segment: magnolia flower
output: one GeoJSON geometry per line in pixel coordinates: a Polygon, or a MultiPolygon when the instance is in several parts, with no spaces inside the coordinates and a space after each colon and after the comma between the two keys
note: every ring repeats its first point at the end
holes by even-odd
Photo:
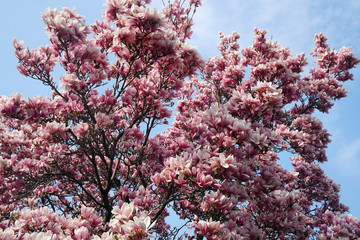
{"type": "Polygon", "coordinates": [[[88,131],[89,127],[88,123],[80,123],[78,124],[72,128],[72,130],[77,137],[80,138],[82,136],[88,131]]]}
{"type": "Polygon", "coordinates": [[[129,235],[129,237],[136,239],[135,237],[145,237],[145,236],[154,237],[149,230],[154,226],[155,222],[154,221],[151,225],[151,219],[149,216],[143,215],[138,216],[140,217],[135,216],[134,218],[133,216],[133,220],[126,222],[122,227],[125,233],[129,235]]]}
{"type": "Polygon", "coordinates": [[[80,227],[79,229],[77,229],[74,231],[76,239],[79,240],[84,240],[88,239],[90,235],[89,230],[85,227],[84,226],[80,227]]]}
{"type": "Polygon", "coordinates": [[[210,237],[214,237],[216,238],[209,238],[212,239],[220,239],[215,236],[219,236],[224,231],[223,226],[220,222],[216,221],[213,221],[210,217],[210,220],[205,221],[201,220],[198,222],[193,222],[190,228],[194,228],[194,229],[196,233],[200,233],[201,235],[205,235],[210,237]]]}
{"type": "Polygon", "coordinates": [[[79,15],[75,9],[72,10],[67,8],[63,8],[63,11],[59,11],[56,9],[50,9],[48,8],[43,16],[43,21],[48,27],[47,31],[55,37],[62,39],[63,42],[70,41],[85,41],[86,37],[90,32],[90,28],[85,25],[85,21],[83,20],[83,16],[79,15]]]}
{"type": "Polygon", "coordinates": [[[113,208],[112,212],[115,216],[116,219],[123,221],[128,221],[131,219],[135,209],[133,202],[129,203],[124,203],[120,208],[116,206],[113,208]]]}
{"type": "Polygon", "coordinates": [[[99,112],[95,114],[95,116],[96,122],[99,127],[105,127],[111,125],[113,122],[110,116],[104,113],[99,112]]]}
{"type": "Polygon", "coordinates": [[[226,156],[222,153],[220,153],[219,156],[220,165],[224,168],[229,168],[230,165],[228,164],[231,163],[232,157],[233,156],[230,156],[226,158],[226,156]]]}
{"type": "Polygon", "coordinates": [[[2,159],[4,158],[0,156],[0,170],[1,170],[5,168],[7,164],[7,160],[6,159],[2,159]]]}

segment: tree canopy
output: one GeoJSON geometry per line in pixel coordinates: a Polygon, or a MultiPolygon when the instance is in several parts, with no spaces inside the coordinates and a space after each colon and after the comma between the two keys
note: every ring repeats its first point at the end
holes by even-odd
{"type": "Polygon", "coordinates": [[[201,4],[201,0],[169,1],[159,13],[148,5],[150,0],[107,0],[102,20],[88,26],[75,9],[47,9],[43,16],[50,44],[32,50],[25,48],[22,41],[14,40],[15,55],[19,60],[18,70],[23,75],[40,81],[50,89],[52,97],[35,97],[26,99],[19,93],[0,98],[0,238],[5,239],[278,239],[357,239],[360,235],[360,221],[347,213],[348,208],[339,201],[340,187],[324,173],[319,165],[327,160],[325,151],[330,140],[329,134],[320,121],[314,117],[314,112],[328,113],[335,101],[347,96],[342,82],[354,79],[350,70],[360,63],[348,46],[337,50],[329,48],[325,35],[316,33],[312,55],[315,59],[314,67],[306,74],[303,68],[309,64],[304,53],[293,57],[290,50],[267,38],[267,30],[255,29],[253,45],[241,50],[238,43],[239,35],[236,31],[226,36],[220,32],[219,55],[205,60],[188,41],[192,35],[193,15],[201,4]],[[171,226],[168,222],[169,208],[185,221],[185,226],[171,226]],[[278,161],[281,152],[290,152],[293,169],[287,170],[278,161]],[[166,124],[174,113],[176,120],[162,133],[153,133],[156,126],[166,124]],[[65,73],[57,80],[52,75],[55,66],[61,66],[65,73]],[[184,227],[191,229],[183,233],[179,232],[184,227]]]}

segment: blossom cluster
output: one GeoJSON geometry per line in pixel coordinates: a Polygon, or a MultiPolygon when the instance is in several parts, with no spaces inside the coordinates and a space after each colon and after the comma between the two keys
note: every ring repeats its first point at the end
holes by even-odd
{"type": "Polygon", "coordinates": [[[170,0],[161,12],[149,7],[150,0],[107,0],[103,14],[104,19],[89,26],[75,9],[49,9],[42,15],[51,45],[33,50],[25,49],[22,41],[14,40],[15,55],[19,61],[18,70],[23,75],[40,81],[51,89],[51,97],[35,97],[26,99],[18,93],[0,99],[0,239],[128,239],[284,239],[331,239],[338,238],[357,239],[360,233],[360,220],[346,214],[347,207],[340,203],[339,186],[325,174],[319,165],[327,160],[325,151],[330,141],[330,135],[319,120],[314,117],[314,111],[329,112],[334,101],[347,96],[342,82],[353,79],[351,71],[359,62],[348,47],[332,51],[321,33],[315,36],[315,47],[311,53],[315,59],[315,66],[306,76],[303,72],[308,63],[304,53],[293,57],[291,50],[266,37],[267,31],[256,29],[252,46],[240,49],[237,31],[227,36],[220,32],[219,54],[205,62],[195,47],[187,42],[192,33],[193,15],[201,4],[201,0],[170,0]],[[168,217],[171,211],[185,221],[184,226],[169,226],[168,217]],[[289,152],[292,169],[285,169],[279,162],[281,152],[289,152]],[[168,123],[173,114],[175,104],[176,112],[174,122],[163,133],[153,134],[157,126],[168,123]],[[57,79],[52,76],[55,66],[63,67],[65,73],[57,79]],[[180,236],[185,225],[189,230],[180,236]]]}
{"type": "MultiPolygon", "coordinates": [[[[194,74],[204,63],[196,48],[183,41],[181,30],[167,24],[166,16],[147,6],[150,1],[134,1],[108,0],[105,5],[104,20],[87,25],[83,16],[79,15],[75,9],[47,9],[42,16],[51,45],[32,50],[24,48],[23,41],[14,40],[15,55],[19,61],[18,70],[23,75],[38,80],[50,87],[52,98],[36,97],[25,99],[18,93],[8,97],[0,97],[1,138],[0,143],[0,173],[1,179],[0,196],[0,226],[2,239],[38,239],[42,238],[61,239],[142,239],[152,237],[151,232],[156,231],[156,236],[166,238],[170,233],[164,218],[168,215],[165,207],[171,200],[153,185],[150,177],[161,170],[164,159],[159,159],[161,153],[168,154],[161,146],[161,142],[151,137],[152,130],[161,123],[166,123],[171,116],[171,109],[185,79],[194,74]],[[56,81],[51,74],[56,65],[60,65],[65,73],[56,81]]],[[[189,13],[199,5],[197,1],[190,3],[188,10],[173,9],[189,13]]]]}
{"type": "Polygon", "coordinates": [[[347,47],[338,51],[330,50],[323,35],[315,35],[315,48],[311,54],[316,57],[316,68],[310,71],[311,76],[302,76],[303,68],[308,64],[304,54],[292,56],[290,50],[271,40],[266,40],[266,31],[255,29],[255,36],[253,45],[240,51],[238,43],[239,35],[235,32],[228,36],[220,35],[220,42],[218,46],[221,55],[209,59],[202,71],[203,81],[194,77],[184,85],[177,107],[178,113],[173,124],[166,133],[167,145],[177,157],[170,158],[165,164],[164,170],[156,176],[156,184],[164,188],[174,185],[180,189],[184,200],[179,200],[175,209],[185,219],[194,216],[191,227],[196,235],[212,239],[265,239],[269,238],[284,239],[294,237],[304,239],[314,236],[320,238],[344,236],[355,239],[359,232],[358,219],[344,215],[348,208],[339,202],[339,186],[326,176],[318,164],[327,161],[325,150],[330,141],[329,134],[323,127],[322,123],[312,115],[316,109],[325,113],[332,107],[333,101],[344,97],[346,91],[340,82],[352,79],[349,70],[359,62],[347,47]],[[294,169],[288,170],[280,166],[278,152],[285,151],[292,153],[291,163],[294,169]],[[250,76],[246,80],[244,72],[250,66],[250,76]],[[324,217],[334,213],[333,218],[324,217]],[[343,233],[339,233],[339,228],[344,228],[343,233]]]}

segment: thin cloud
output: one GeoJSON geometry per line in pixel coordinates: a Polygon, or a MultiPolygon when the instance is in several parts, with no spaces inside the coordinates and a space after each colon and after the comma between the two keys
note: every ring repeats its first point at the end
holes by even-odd
{"type": "Polygon", "coordinates": [[[331,43],[336,43],[335,49],[345,45],[351,45],[351,41],[344,37],[344,34],[348,34],[354,37],[359,37],[360,31],[355,31],[360,28],[360,18],[357,17],[360,10],[360,6],[359,1],[344,1],[338,4],[334,3],[330,4],[326,1],[316,1],[308,0],[304,1],[266,0],[256,0],[252,1],[236,0],[228,0],[220,2],[208,0],[203,2],[203,6],[199,9],[195,16],[194,36],[192,42],[194,45],[203,46],[202,49],[211,49],[211,54],[205,54],[211,56],[218,42],[217,33],[222,30],[225,34],[231,33],[234,29],[238,31],[241,37],[240,42],[241,47],[245,47],[251,44],[253,35],[252,30],[255,27],[269,29],[269,38],[272,34],[275,40],[293,50],[294,54],[302,52],[310,52],[313,46],[313,38],[315,33],[324,32],[331,41],[331,43]]]}
{"type": "Polygon", "coordinates": [[[357,176],[360,174],[360,157],[359,159],[360,153],[360,138],[355,141],[350,143],[348,143],[341,148],[338,149],[338,151],[337,158],[335,159],[337,167],[340,169],[342,174],[345,175],[350,175],[350,177],[357,176]]]}

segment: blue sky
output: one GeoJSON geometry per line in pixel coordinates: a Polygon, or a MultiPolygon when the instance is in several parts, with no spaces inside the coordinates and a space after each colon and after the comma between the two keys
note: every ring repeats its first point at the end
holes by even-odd
{"type": "MultiPolygon", "coordinates": [[[[222,0],[203,0],[203,6],[199,8],[195,16],[195,24],[193,37],[191,41],[198,49],[205,59],[218,54],[216,47],[218,40],[218,32],[221,31],[225,34],[229,34],[234,30],[238,31],[241,37],[239,42],[241,47],[251,46],[254,27],[268,30],[268,36],[291,49],[293,54],[304,52],[308,55],[313,46],[314,33],[323,32],[328,39],[331,48],[339,49],[343,46],[352,46],[356,56],[360,59],[360,1],[356,0],[303,0],[299,1],[283,0],[222,0]]],[[[86,16],[86,24],[92,24],[96,19],[100,19],[104,1],[96,0],[47,0],[19,0],[2,2],[2,12],[0,19],[2,34],[0,41],[0,62],[1,82],[0,95],[10,95],[14,92],[20,92],[26,97],[31,97],[37,95],[49,95],[49,91],[40,82],[22,77],[16,70],[17,60],[12,51],[12,42],[15,37],[20,40],[24,40],[26,46],[33,48],[48,44],[40,13],[45,11],[46,7],[59,8],[66,6],[71,8],[76,7],[79,13],[86,16]]],[[[346,83],[345,87],[349,90],[348,97],[336,103],[330,113],[326,115],[317,115],[332,135],[332,142],[327,151],[329,162],[322,166],[326,173],[337,182],[341,184],[341,201],[350,207],[350,213],[360,218],[360,207],[359,203],[360,193],[360,131],[358,125],[360,114],[360,66],[353,72],[355,76],[355,81],[346,83]]],[[[156,8],[161,6],[161,0],[153,0],[153,4],[156,8]]]]}

